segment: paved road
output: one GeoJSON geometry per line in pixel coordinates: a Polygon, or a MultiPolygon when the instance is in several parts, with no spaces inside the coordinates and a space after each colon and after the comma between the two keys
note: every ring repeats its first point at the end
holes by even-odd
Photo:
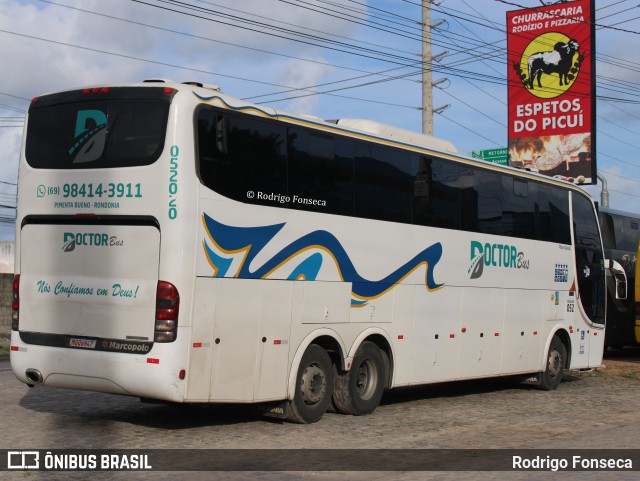
{"type": "MultiPolygon", "coordinates": [[[[544,392],[525,385],[496,380],[443,384],[386,393],[381,406],[371,416],[357,417],[328,414],[317,424],[306,426],[283,423],[261,417],[243,406],[175,406],[142,404],[137,399],[107,394],[38,387],[29,390],[0,365],[0,403],[3,421],[0,449],[67,449],[90,448],[100,449],[183,448],[191,449],[336,448],[407,449],[430,448],[640,448],[639,412],[640,408],[640,369],[638,353],[624,353],[604,362],[610,366],[604,373],[583,373],[569,376],[556,392],[544,392]],[[631,371],[620,370],[621,366],[631,366],[631,371]]],[[[550,473],[434,473],[414,472],[394,473],[314,472],[205,473],[106,473],[90,473],[91,480],[165,479],[169,480],[220,479],[288,480],[293,479],[334,480],[351,479],[359,480],[478,479],[548,479],[550,473]]],[[[565,480],[640,479],[640,472],[630,473],[562,473],[565,480]]],[[[3,473],[10,479],[88,479],[86,473],[3,473]]]]}

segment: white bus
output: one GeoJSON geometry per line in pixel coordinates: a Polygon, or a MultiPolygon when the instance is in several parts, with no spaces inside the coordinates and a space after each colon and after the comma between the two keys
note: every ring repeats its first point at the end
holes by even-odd
{"type": "Polygon", "coordinates": [[[386,388],[493,376],[537,375],[543,389],[557,389],[564,371],[601,365],[605,320],[605,261],[594,203],[581,189],[563,182],[458,156],[449,142],[363,120],[328,121],[289,114],[229,97],[212,86],[151,81],[136,84],[101,86],[34,97],[29,110],[20,162],[11,358],[14,374],[24,383],[115,393],[150,399],[189,403],[256,403],[293,422],[317,422],[330,405],[339,412],[361,415],[373,412],[386,388]]]}

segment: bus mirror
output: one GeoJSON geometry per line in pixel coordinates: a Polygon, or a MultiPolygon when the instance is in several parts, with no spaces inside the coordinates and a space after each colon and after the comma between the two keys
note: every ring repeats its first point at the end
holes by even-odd
{"type": "Polygon", "coordinates": [[[610,271],[613,276],[615,280],[615,287],[616,299],[621,300],[627,299],[627,277],[625,272],[622,266],[617,261],[609,259],[605,259],[604,263],[604,267],[610,271]]]}

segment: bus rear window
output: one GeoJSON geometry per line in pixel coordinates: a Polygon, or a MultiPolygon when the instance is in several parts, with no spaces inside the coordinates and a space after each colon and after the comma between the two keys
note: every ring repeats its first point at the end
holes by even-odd
{"type": "Polygon", "coordinates": [[[52,169],[66,169],[109,168],[148,165],[154,162],[163,150],[170,100],[157,95],[156,89],[135,89],[129,88],[118,94],[118,89],[112,89],[116,94],[81,96],[81,91],[41,98],[32,103],[29,113],[26,144],[26,159],[29,165],[35,168],[52,169]],[[140,94],[140,90],[148,92],[140,94]]]}

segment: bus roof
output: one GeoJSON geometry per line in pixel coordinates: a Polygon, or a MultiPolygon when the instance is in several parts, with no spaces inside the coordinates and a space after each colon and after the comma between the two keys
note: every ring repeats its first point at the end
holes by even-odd
{"type": "Polygon", "coordinates": [[[453,153],[459,153],[454,144],[447,140],[409,130],[404,129],[365,119],[341,119],[333,121],[330,120],[326,122],[334,123],[339,126],[362,131],[377,136],[409,144],[441,151],[453,153]]]}

